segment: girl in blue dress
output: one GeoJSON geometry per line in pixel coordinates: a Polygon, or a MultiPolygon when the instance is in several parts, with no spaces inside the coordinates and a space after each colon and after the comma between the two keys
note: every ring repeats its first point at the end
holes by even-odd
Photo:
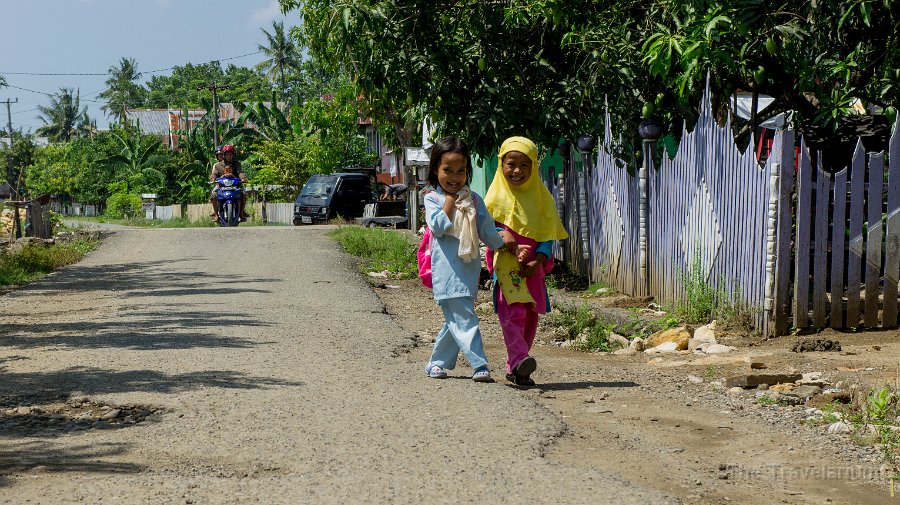
{"type": "Polygon", "coordinates": [[[432,236],[431,256],[433,297],[444,312],[445,321],[436,338],[433,351],[425,372],[430,378],[446,378],[448,370],[455,368],[460,350],[474,370],[472,379],[479,382],[489,382],[491,378],[479,328],[479,320],[475,312],[475,302],[481,266],[480,240],[492,249],[506,248],[515,253],[517,245],[511,235],[501,236],[481,197],[467,187],[473,175],[469,149],[463,141],[455,137],[447,137],[433,145],[429,167],[429,181],[434,190],[424,197],[425,219],[432,236]]]}

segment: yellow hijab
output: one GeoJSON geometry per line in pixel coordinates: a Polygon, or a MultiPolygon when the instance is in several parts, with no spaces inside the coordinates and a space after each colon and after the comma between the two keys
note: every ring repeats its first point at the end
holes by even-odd
{"type": "Polygon", "coordinates": [[[538,242],[566,239],[568,235],[558,215],[554,199],[539,177],[537,148],[533,142],[523,137],[510,137],[504,141],[500,149],[498,170],[484,199],[487,209],[495,220],[507,226],[515,232],[538,242]],[[511,187],[502,172],[503,156],[510,151],[518,151],[529,157],[532,162],[531,176],[519,187],[511,187]]]}

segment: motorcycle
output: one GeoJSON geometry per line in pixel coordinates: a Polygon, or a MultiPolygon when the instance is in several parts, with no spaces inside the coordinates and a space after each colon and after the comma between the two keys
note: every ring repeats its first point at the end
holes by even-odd
{"type": "Polygon", "coordinates": [[[236,177],[222,177],[215,180],[218,185],[216,192],[218,202],[219,214],[218,225],[224,227],[236,227],[240,222],[240,207],[243,191],[241,179],[236,177]]]}

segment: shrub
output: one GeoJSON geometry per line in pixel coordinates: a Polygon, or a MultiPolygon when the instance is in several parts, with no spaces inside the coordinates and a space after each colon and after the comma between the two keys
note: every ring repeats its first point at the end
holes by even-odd
{"type": "Polygon", "coordinates": [[[115,193],[108,198],[106,202],[106,209],[105,214],[112,218],[123,218],[130,219],[140,214],[142,207],[142,201],[139,195],[125,193],[115,193]]]}

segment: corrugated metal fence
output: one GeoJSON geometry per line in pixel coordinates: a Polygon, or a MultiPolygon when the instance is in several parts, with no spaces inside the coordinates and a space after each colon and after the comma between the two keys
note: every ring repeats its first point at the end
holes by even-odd
{"type": "Polygon", "coordinates": [[[757,312],[756,323],[767,334],[785,334],[791,324],[798,328],[831,326],[837,328],[894,327],[898,319],[898,282],[900,262],[900,122],[895,128],[886,165],[883,153],[866,155],[859,146],[851,166],[833,175],[811,166],[813,157],[803,143],[797,150],[793,131],[777,132],[767,163],[760,167],[750,146],[742,153],[735,147],[730,125],[717,126],[706,94],[695,130],[683,133],[676,158],[663,157],[659,166],[630,167],[612,153],[609,118],[594,168],[584,171],[577,154],[570,156],[559,188],[552,187],[571,237],[560,246],[565,260],[576,270],[631,296],[652,296],[662,304],[684,300],[684,274],[700,275],[709,284],[738,297],[757,312]]]}
{"type": "MultiPolygon", "coordinates": [[[[211,204],[190,204],[186,206],[186,211],[183,215],[181,205],[161,206],[155,206],[155,219],[159,220],[178,219],[185,217],[191,221],[208,220],[212,209],[211,204]]],[[[293,203],[265,203],[266,222],[274,224],[292,224],[293,216],[293,203]]],[[[251,221],[261,221],[263,214],[263,203],[248,204],[248,211],[251,215],[251,221]]]]}

